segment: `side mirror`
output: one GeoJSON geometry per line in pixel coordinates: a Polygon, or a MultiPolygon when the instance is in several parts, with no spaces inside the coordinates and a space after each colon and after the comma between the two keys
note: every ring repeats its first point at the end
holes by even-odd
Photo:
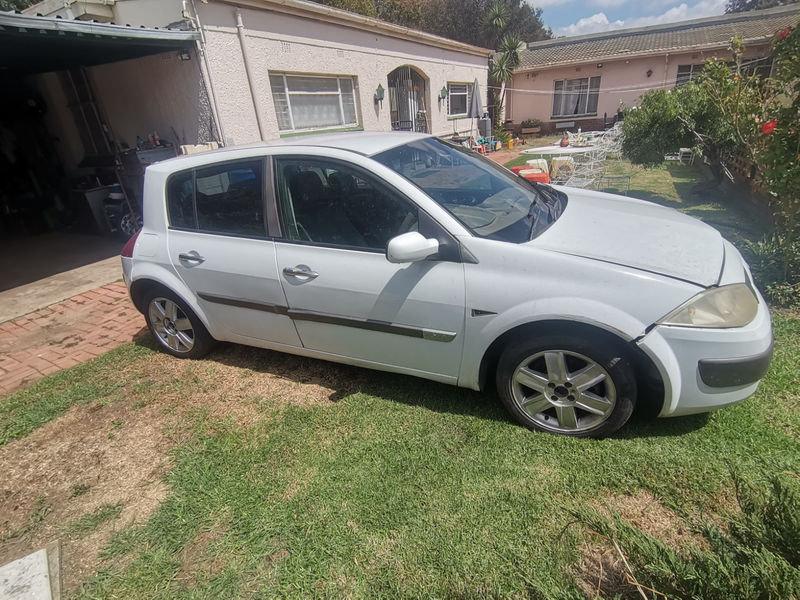
{"type": "Polygon", "coordinates": [[[387,246],[386,256],[389,262],[394,263],[402,263],[413,262],[423,260],[439,251],[439,242],[434,239],[428,239],[418,232],[409,232],[396,237],[390,240],[387,246]]]}

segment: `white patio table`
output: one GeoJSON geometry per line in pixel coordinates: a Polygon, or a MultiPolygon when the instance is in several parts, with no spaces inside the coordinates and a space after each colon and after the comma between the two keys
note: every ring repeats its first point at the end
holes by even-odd
{"type": "Polygon", "coordinates": [[[580,147],[572,146],[562,147],[559,145],[551,145],[523,150],[521,154],[527,154],[537,156],[562,156],[589,152],[595,148],[594,146],[584,146],[580,147]]]}

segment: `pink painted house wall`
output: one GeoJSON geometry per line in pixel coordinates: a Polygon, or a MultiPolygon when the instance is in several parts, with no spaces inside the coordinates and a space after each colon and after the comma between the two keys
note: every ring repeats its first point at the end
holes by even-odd
{"type": "MultiPolygon", "coordinates": [[[[585,130],[601,129],[605,112],[611,122],[621,104],[635,106],[638,100],[648,89],[661,88],[669,89],[675,86],[679,66],[699,64],[716,55],[730,57],[728,50],[710,51],[706,50],[644,56],[568,65],[516,73],[510,86],[507,116],[517,124],[530,117],[543,121],[542,132],[549,133],[556,131],[556,124],[574,122],[575,126],[562,129],[576,131],[579,126],[585,130]],[[558,80],[601,76],[597,115],[552,118],[554,82],[558,80]],[[648,70],[653,72],[648,78],[648,70]]],[[[746,49],[744,59],[760,58],[769,55],[769,46],[764,44],[746,49]]]]}

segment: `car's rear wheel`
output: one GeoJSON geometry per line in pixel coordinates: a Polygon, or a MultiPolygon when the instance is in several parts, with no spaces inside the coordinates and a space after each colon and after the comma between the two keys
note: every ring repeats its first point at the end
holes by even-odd
{"type": "Polygon", "coordinates": [[[173,293],[166,290],[159,290],[149,291],[145,296],[145,313],[146,321],[151,332],[163,350],[176,357],[197,359],[202,357],[212,350],[216,343],[199,319],[183,300],[173,293]]]}
{"type": "Polygon", "coordinates": [[[548,336],[536,339],[512,341],[505,349],[498,363],[497,386],[503,403],[515,419],[529,428],[556,434],[578,437],[604,437],[616,431],[629,419],[636,401],[636,377],[622,344],[589,341],[575,336],[548,336]]]}

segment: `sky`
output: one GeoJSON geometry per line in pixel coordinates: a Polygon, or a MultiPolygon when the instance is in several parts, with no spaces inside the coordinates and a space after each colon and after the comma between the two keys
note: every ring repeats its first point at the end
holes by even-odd
{"type": "Polygon", "coordinates": [[[537,0],[526,0],[532,5],[543,9],[543,21],[552,29],[555,36],[573,36],[625,28],[639,27],[700,18],[723,14],[727,0],[537,0]]]}

